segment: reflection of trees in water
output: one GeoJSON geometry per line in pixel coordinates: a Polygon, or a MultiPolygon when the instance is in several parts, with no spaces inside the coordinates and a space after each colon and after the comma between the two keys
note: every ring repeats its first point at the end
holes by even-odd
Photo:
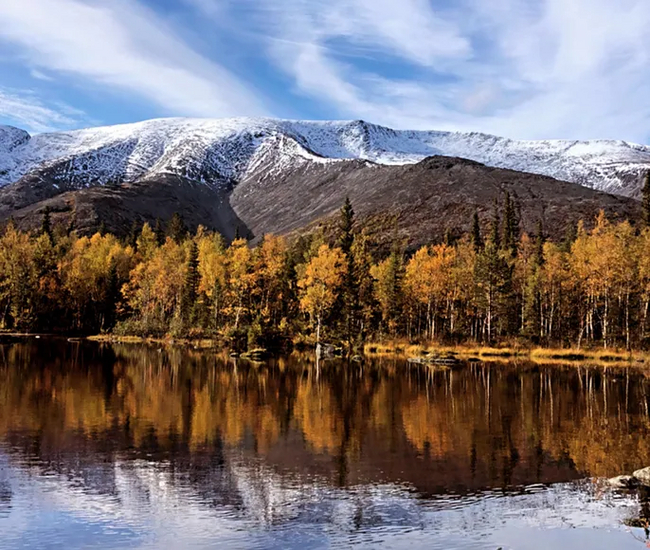
{"type": "Polygon", "coordinates": [[[644,533],[644,539],[633,533],[631,534],[641,542],[645,542],[647,546],[650,546],[650,488],[641,486],[638,490],[639,511],[636,515],[625,519],[623,523],[629,527],[643,529],[644,533]]]}
{"type": "Polygon", "coordinates": [[[8,514],[11,508],[13,493],[11,486],[7,480],[0,479],[0,517],[8,514]]]}
{"type": "MultiPolygon", "coordinates": [[[[6,382],[0,388],[0,437],[21,442],[26,451],[50,462],[57,471],[80,470],[85,483],[114,491],[113,460],[138,458],[169,462],[171,478],[190,483],[216,504],[232,493],[232,506],[244,504],[241,476],[235,475],[230,457],[236,456],[247,464],[262,457],[265,464],[292,476],[316,475],[337,487],[379,479],[410,482],[424,492],[461,491],[570,479],[582,475],[612,475],[650,463],[646,380],[624,371],[500,364],[473,364],[461,369],[432,371],[391,360],[363,367],[328,361],[317,373],[309,358],[291,358],[260,366],[211,354],[179,349],[159,352],[148,347],[53,345],[44,342],[36,346],[22,344],[4,347],[0,375],[6,382]]],[[[273,490],[262,481],[269,471],[248,480],[247,494],[252,494],[251,484],[259,486],[258,502],[273,503],[273,490]]]]}

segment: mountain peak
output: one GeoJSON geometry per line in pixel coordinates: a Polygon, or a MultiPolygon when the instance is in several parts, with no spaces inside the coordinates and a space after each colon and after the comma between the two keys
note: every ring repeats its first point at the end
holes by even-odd
{"type": "Polygon", "coordinates": [[[79,187],[118,181],[128,182],[163,174],[177,175],[210,185],[216,185],[223,181],[236,181],[245,175],[252,165],[260,166],[260,154],[272,155],[261,164],[268,166],[276,161],[284,165],[294,159],[360,159],[382,164],[413,164],[433,155],[464,158],[491,166],[535,173],[622,195],[638,196],[642,175],[650,166],[650,148],[621,141],[548,141],[519,141],[476,132],[466,133],[396,130],[362,120],[340,121],[304,121],[263,118],[202,119],[196,118],[160,118],[135,123],[29,136],[28,132],[9,126],[0,126],[0,185],[10,184],[35,171],[47,169],[79,187]],[[280,135],[284,140],[271,146],[280,135]]]}

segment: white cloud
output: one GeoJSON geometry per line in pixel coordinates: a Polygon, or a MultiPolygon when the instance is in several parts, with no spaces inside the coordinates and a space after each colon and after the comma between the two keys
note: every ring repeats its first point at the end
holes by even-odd
{"type": "Polygon", "coordinates": [[[31,132],[40,132],[51,131],[63,127],[76,126],[84,116],[83,112],[60,103],[51,107],[46,105],[30,91],[12,91],[0,88],[0,117],[9,120],[16,125],[31,132]]]}
{"type": "Polygon", "coordinates": [[[227,70],[193,51],[153,12],[130,0],[112,0],[108,2],[85,2],[81,0],[1,0],[0,5],[0,38],[22,47],[24,55],[29,64],[39,69],[63,73],[90,80],[94,83],[133,92],[163,108],[168,113],[189,115],[222,116],[265,113],[265,109],[258,97],[227,70]]]}
{"type": "Polygon", "coordinates": [[[45,81],[53,81],[54,79],[50,76],[41,71],[34,69],[30,70],[30,75],[35,79],[45,81]]]}
{"type": "MultiPolygon", "coordinates": [[[[650,136],[650,74],[647,69],[650,58],[650,40],[646,39],[650,21],[650,3],[645,0],[539,0],[460,0],[451,8],[424,0],[283,0],[241,0],[248,6],[249,17],[245,24],[255,29],[274,64],[293,79],[296,91],[330,107],[338,117],[365,118],[381,123],[401,127],[477,130],[523,138],[619,138],[646,142],[650,136]]],[[[216,0],[200,0],[218,4],[223,8],[224,4],[216,0]]]]}
{"type": "MultiPolygon", "coordinates": [[[[292,92],[310,99],[331,118],[361,118],[396,127],[474,130],[521,138],[617,138],[646,142],[650,137],[650,39],[650,2],[646,0],[459,0],[453,4],[434,0],[182,0],[200,11],[203,23],[210,18],[219,43],[233,45],[215,56],[237,55],[238,61],[268,62],[291,81],[291,90],[278,90],[276,100],[289,108],[292,92]]],[[[133,0],[0,0],[0,39],[19,47],[35,78],[69,75],[107,87],[138,94],[170,114],[216,116],[268,114],[261,96],[217,62],[195,53],[159,16],[133,0]]]]}

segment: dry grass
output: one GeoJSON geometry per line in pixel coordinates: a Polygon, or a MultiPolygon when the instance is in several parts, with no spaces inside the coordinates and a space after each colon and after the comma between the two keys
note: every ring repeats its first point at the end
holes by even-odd
{"type": "Polygon", "coordinates": [[[386,356],[425,357],[429,355],[444,356],[454,356],[460,359],[479,359],[483,361],[500,360],[507,358],[525,359],[540,364],[575,365],[622,366],[632,366],[639,367],[645,364],[650,365],[650,354],[641,352],[630,352],[622,350],[596,348],[592,349],[532,348],[513,346],[494,347],[474,345],[442,346],[434,343],[428,345],[422,344],[412,344],[402,341],[391,341],[380,343],[372,343],[364,345],[364,354],[371,356],[386,356]]]}
{"type": "Polygon", "coordinates": [[[211,349],[217,347],[218,341],[210,339],[184,339],[162,338],[147,338],[136,336],[95,335],[87,337],[87,340],[99,342],[105,342],[125,344],[147,344],[170,345],[190,346],[196,349],[211,349]]]}

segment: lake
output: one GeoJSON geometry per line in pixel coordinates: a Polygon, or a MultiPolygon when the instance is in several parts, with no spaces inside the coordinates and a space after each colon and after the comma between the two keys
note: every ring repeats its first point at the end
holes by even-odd
{"type": "Polygon", "coordinates": [[[561,548],[646,548],[650,510],[647,496],[610,491],[602,479],[650,465],[649,381],[640,371],[513,362],[465,363],[450,369],[432,369],[390,357],[349,364],[342,361],[321,362],[317,367],[311,356],[292,356],[260,364],[195,350],[32,339],[0,345],[0,548],[325,548],[336,547],[536,549],[561,548]]]}

